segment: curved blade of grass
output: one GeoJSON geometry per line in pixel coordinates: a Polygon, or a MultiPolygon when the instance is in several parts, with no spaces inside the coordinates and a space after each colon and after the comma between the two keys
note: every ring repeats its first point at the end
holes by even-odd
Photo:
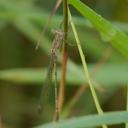
{"type": "Polygon", "coordinates": [[[58,128],[84,128],[82,127],[87,128],[100,126],[104,124],[110,125],[119,124],[121,124],[127,122],[128,122],[128,112],[122,111],[118,112],[112,112],[106,113],[103,115],[92,115],[80,117],[70,119],[62,121],[61,121],[58,123],[51,123],[44,125],[36,127],[34,128],[53,128],[54,126],[58,128]]]}
{"type": "MultiPolygon", "coordinates": [[[[44,68],[35,69],[27,68],[22,68],[20,69],[12,69],[0,70],[0,80],[8,81],[9,82],[25,84],[37,84],[42,85],[43,81],[44,82],[47,70],[47,67],[46,69],[44,68]]],[[[98,83],[103,84],[103,85],[109,87],[107,86],[114,87],[112,86],[120,87],[118,86],[123,86],[125,85],[121,83],[127,83],[128,83],[128,63],[120,64],[112,63],[114,64],[106,64],[99,70],[94,78],[98,83]]],[[[68,61],[67,78],[67,85],[76,86],[82,85],[83,83],[87,82],[87,80],[84,75],[84,73],[82,69],[82,66],[78,66],[73,63],[69,62],[68,61]],[[80,76],[82,77],[79,77],[80,76]]],[[[91,64],[88,66],[90,71],[92,69],[94,65],[92,64],[91,64]]],[[[58,69],[58,80],[60,80],[60,69],[58,69]]]]}
{"type": "Polygon", "coordinates": [[[106,20],[91,9],[80,1],[81,0],[69,0],[69,3],[74,7],[85,17],[90,21],[93,25],[101,34],[104,40],[108,42],[111,42],[112,46],[115,48],[123,55],[127,58],[128,58],[128,36],[124,33],[116,28],[117,27],[112,26],[112,24],[108,21],[106,20]]]}
{"type": "MultiPolygon", "coordinates": [[[[95,105],[97,110],[99,114],[103,114],[103,112],[101,108],[100,104],[98,100],[98,97],[97,96],[94,88],[90,77],[87,65],[84,54],[82,50],[82,49],[78,35],[74,24],[72,18],[70,11],[71,10],[67,10],[69,11],[69,18],[73,32],[76,40],[77,45],[81,59],[84,71],[85,76],[87,79],[91,92],[95,105]]],[[[102,127],[104,128],[108,128],[107,127],[104,123],[102,127]]]]}

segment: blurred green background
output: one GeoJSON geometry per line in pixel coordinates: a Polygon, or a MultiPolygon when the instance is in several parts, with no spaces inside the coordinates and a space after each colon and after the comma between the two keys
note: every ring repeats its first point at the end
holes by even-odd
{"type": "MultiPolygon", "coordinates": [[[[48,29],[45,34],[41,38],[39,50],[35,50],[36,44],[40,37],[41,30],[47,21],[47,19],[51,12],[55,4],[55,0],[41,0],[0,0],[0,117],[2,124],[2,128],[28,128],[33,126],[38,125],[44,122],[52,120],[52,115],[54,108],[54,98],[55,97],[51,98],[49,103],[45,106],[48,110],[38,115],[37,109],[41,87],[43,84],[45,78],[47,66],[49,62],[49,57],[50,49],[53,37],[51,30],[58,28],[62,21],[62,6],[59,7],[59,9],[48,26],[48,29]]],[[[105,64],[102,69],[96,72],[95,78],[98,82],[103,85],[103,89],[98,89],[97,93],[103,109],[104,111],[108,111],[125,110],[126,100],[126,85],[128,81],[128,73],[127,60],[119,53],[108,43],[103,40],[98,32],[91,26],[89,22],[85,20],[73,9],[74,20],[76,24],[82,44],[82,48],[86,54],[86,58],[90,71],[94,65],[100,59],[108,48],[111,53],[105,64]]],[[[128,14],[127,16],[128,8],[128,0],[110,0],[112,1],[104,0],[83,0],[86,4],[98,13],[108,20],[114,25],[123,31],[128,33],[128,14]]],[[[67,77],[65,105],[69,103],[71,98],[75,94],[79,87],[79,86],[84,84],[84,76],[82,76],[82,70],[81,62],[77,48],[77,47],[68,45],[69,56],[74,63],[68,65],[69,70],[67,77]],[[77,80],[78,77],[76,73],[81,74],[80,80],[77,80]]],[[[78,116],[92,113],[96,113],[96,112],[92,97],[88,88],[86,90],[68,114],[67,113],[68,117],[73,116],[78,116]]],[[[74,42],[73,35],[69,33],[69,42],[74,42]]],[[[59,71],[58,77],[60,80],[60,69],[59,71]]],[[[53,92],[49,95],[52,97],[53,92]]],[[[121,128],[125,126],[117,126],[121,128]]]]}

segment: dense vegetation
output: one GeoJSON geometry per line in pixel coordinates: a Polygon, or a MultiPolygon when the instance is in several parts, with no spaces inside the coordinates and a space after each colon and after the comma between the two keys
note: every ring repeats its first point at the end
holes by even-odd
{"type": "MultiPolygon", "coordinates": [[[[0,73],[0,109],[1,127],[24,128],[32,127],[47,128],[52,128],[54,124],[58,128],[68,128],[95,127],[100,126],[104,128],[110,127],[123,128],[128,128],[127,124],[128,120],[128,115],[127,111],[128,107],[128,92],[127,88],[128,78],[128,61],[127,63],[128,55],[128,14],[127,16],[128,8],[128,2],[125,0],[111,0],[113,1],[103,0],[90,1],[86,0],[82,1],[76,0],[68,0],[69,7],[67,20],[64,16],[66,12],[62,10],[65,8],[64,3],[60,5],[57,11],[48,24],[45,33],[42,33],[42,30],[48,21],[48,19],[52,9],[56,2],[49,0],[45,1],[37,0],[1,0],[0,3],[0,65],[1,68],[0,73]],[[49,63],[51,47],[54,36],[51,30],[54,29],[61,29],[65,32],[67,26],[68,31],[64,41],[67,48],[68,58],[66,68],[67,68],[65,89],[65,93],[64,97],[65,101],[60,116],[61,121],[57,124],[51,123],[54,115],[54,90],[53,86],[48,90],[46,90],[49,96],[49,100],[45,102],[43,107],[47,110],[39,114],[38,111],[39,98],[42,87],[46,81],[47,68],[49,63]],[[39,46],[38,50],[35,49],[37,44],[39,41],[39,46]],[[70,23],[66,26],[66,20],[70,23]]],[[[61,52],[58,52],[58,67],[57,72],[58,84],[60,83],[62,70],[61,65],[63,65],[63,55],[65,51],[61,48],[61,52]]],[[[54,85],[54,79],[53,78],[53,83],[50,85],[54,85]]]]}

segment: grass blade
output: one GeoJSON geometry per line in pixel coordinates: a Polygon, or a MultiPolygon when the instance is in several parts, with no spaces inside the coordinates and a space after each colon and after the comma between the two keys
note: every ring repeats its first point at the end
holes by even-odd
{"type": "Polygon", "coordinates": [[[111,45],[123,55],[127,58],[128,58],[128,37],[125,33],[113,26],[110,22],[106,20],[91,9],[80,1],[81,0],[69,0],[69,3],[74,7],[86,18],[92,23],[95,28],[99,31],[102,36],[102,38],[106,41],[111,43],[111,45]]]}
{"type": "Polygon", "coordinates": [[[53,126],[57,127],[58,128],[84,128],[82,127],[87,128],[94,127],[103,125],[104,124],[110,125],[119,124],[123,123],[128,122],[128,112],[120,111],[121,112],[116,112],[106,113],[103,115],[92,115],[80,117],[70,119],[62,121],[61,121],[58,123],[51,123],[44,125],[36,127],[34,128],[53,128],[53,126]]]}

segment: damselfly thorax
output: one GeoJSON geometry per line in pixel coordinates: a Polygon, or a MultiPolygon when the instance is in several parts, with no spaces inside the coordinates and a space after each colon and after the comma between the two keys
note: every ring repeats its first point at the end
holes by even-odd
{"type": "Polygon", "coordinates": [[[57,56],[57,53],[60,48],[61,47],[64,36],[64,32],[61,30],[52,30],[52,34],[53,32],[55,36],[52,44],[51,53],[54,57],[57,56]]]}

